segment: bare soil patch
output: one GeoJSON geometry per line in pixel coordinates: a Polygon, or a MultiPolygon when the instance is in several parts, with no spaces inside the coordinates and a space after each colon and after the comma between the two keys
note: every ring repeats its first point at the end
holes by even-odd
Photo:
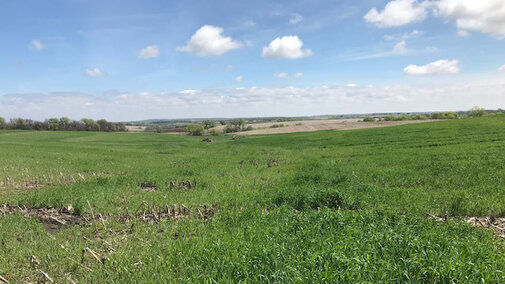
{"type": "Polygon", "coordinates": [[[39,208],[31,208],[24,206],[15,206],[3,205],[3,207],[0,207],[0,215],[11,214],[20,214],[27,218],[29,217],[38,219],[50,233],[54,232],[58,230],[65,225],[78,224],[81,218],[79,215],[73,214],[73,210],[71,207],[67,208],[55,208],[51,207],[39,208]]]}
{"type": "Polygon", "coordinates": [[[54,233],[63,227],[69,225],[90,225],[94,222],[102,223],[105,227],[105,223],[111,220],[126,222],[137,220],[150,223],[159,222],[163,220],[175,220],[186,217],[194,217],[206,220],[213,216],[217,209],[216,205],[209,206],[205,205],[189,208],[182,204],[166,205],[149,205],[143,201],[138,208],[132,212],[126,206],[124,213],[117,215],[108,215],[96,214],[92,212],[90,214],[80,215],[74,214],[72,207],[66,208],[45,207],[39,208],[34,208],[23,206],[19,206],[3,205],[0,209],[0,216],[11,214],[20,214],[26,218],[34,218],[40,221],[49,233],[54,233]]]}
{"type": "MultiPolygon", "coordinates": [[[[386,121],[366,122],[362,122],[361,119],[334,119],[332,120],[307,120],[283,122],[271,122],[263,123],[247,124],[245,127],[252,126],[254,130],[240,132],[240,135],[278,134],[279,133],[310,132],[324,130],[346,130],[361,129],[383,127],[411,124],[431,122],[436,120],[420,120],[398,121],[386,121]],[[282,128],[278,126],[282,124],[282,128]]],[[[213,128],[221,132],[225,126],[218,126],[213,128]]]]}
{"type": "Polygon", "coordinates": [[[146,192],[153,192],[157,190],[157,186],[153,183],[145,182],[147,183],[141,183],[140,186],[141,189],[146,192]]]}
{"type": "Polygon", "coordinates": [[[145,126],[126,126],[126,128],[128,131],[129,132],[144,132],[146,128],[145,126]]]}

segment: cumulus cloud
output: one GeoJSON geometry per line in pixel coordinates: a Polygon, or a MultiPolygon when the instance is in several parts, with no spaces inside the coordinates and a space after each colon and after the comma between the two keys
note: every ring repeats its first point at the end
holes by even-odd
{"type": "Polygon", "coordinates": [[[216,56],[221,55],[231,50],[240,48],[243,44],[228,37],[223,35],[223,28],[210,25],[205,25],[198,29],[185,46],[177,47],[177,51],[184,52],[193,53],[199,56],[216,56]]]}
{"type": "Polygon", "coordinates": [[[37,50],[42,50],[46,47],[45,46],[40,40],[36,39],[35,39],[31,41],[31,46],[37,50]]]}
{"type": "Polygon", "coordinates": [[[434,3],[435,15],[448,19],[454,20],[458,29],[461,31],[477,31],[494,35],[499,38],[505,38],[505,1],[501,0],[487,0],[483,1],[471,0],[441,0],[434,3]]]}
{"type": "Polygon", "coordinates": [[[242,75],[238,75],[240,76],[236,76],[235,79],[236,82],[242,82],[244,79],[242,75]]]}
{"type": "Polygon", "coordinates": [[[303,42],[296,35],[287,36],[279,37],[270,42],[268,46],[263,48],[263,58],[274,58],[291,59],[295,59],[310,56],[314,53],[309,49],[303,49],[303,42]]]}
{"type": "Polygon", "coordinates": [[[346,87],[353,88],[357,87],[358,85],[354,83],[350,83],[346,85],[346,87]]]}
{"type": "Polygon", "coordinates": [[[90,69],[86,69],[86,75],[90,77],[101,77],[105,75],[105,72],[104,72],[98,68],[88,68],[90,69]]]}
{"type": "Polygon", "coordinates": [[[437,60],[439,61],[432,62],[426,65],[422,66],[412,65],[408,65],[404,70],[405,74],[412,75],[419,75],[442,74],[453,74],[459,72],[459,60],[437,60]]]}
{"type": "Polygon", "coordinates": [[[408,24],[421,21],[425,19],[427,15],[427,6],[424,2],[420,3],[416,0],[395,0],[388,3],[383,10],[379,12],[376,8],[371,9],[364,17],[365,21],[372,23],[381,28],[402,26],[408,24]]]}
{"type": "Polygon", "coordinates": [[[141,49],[138,54],[139,58],[146,59],[155,58],[159,56],[160,50],[159,52],[159,47],[156,45],[150,45],[141,49]]]}
{"type": "Polygon", "coordinates": [[[505,73],[505,64],[500,67],[498,69],[499,72],[505,73]]]}
{"type": "Polygon", "coordinates": [[[372,23],[381,28],[403,26],[414,22],[418,22],[425,19],[429,11],[433,11],[435,16],[455,22],[458,29],[458,35],[467,37],[470,31],[476,31],[493,35],[498,38],[505,39],[505,1],[501,0],[487,0],[483,1],[471,0],[441,0],[429,1],[407,0],[393,0],[388,3],[381,12],[375,8],[371,9],[364,17],[366,21],[372,23]]]}
{"type": "Polygon", "coordinates": [[[301,72],[297,72],[295,75],[296,78],[300,78],[304,76],[305,75],[301,72]]]}
{"type": "Polygon", "coordinates": [[[408,52],[407,47],[406,41],[404,40],[403,40],[399,42],[394,46],[393,51],[394,54],[406,54],[408,52]]]}
{"type": "Polygon", "coordinates": [[[289,24],[294,25],[299,23],[303,21],[303,16],[297,13],[296,13],[292,15],[289,21],[289,24]]]}
{"type": "Polygon", "coordinates": [[[143,93],[115,92],[104,94],[61,93],[0,94],[0,112],[5,118],[22,117],[37,119],[66,116],[74,119],[88,117],[96,119],[103,118],[113,121],[126,121],[153,118],[229,117],[283,116],[329,114],[413,111],[466,110],[475,105],[494,109],[505,101],[505,78],[501,76],[493,79],[479,80],[467,80],[448,82],[439,85],[432,82],[425,85],[370,85],[293,87],[289,86],[279,87],[222,88],[198,90],[187,90],[179,92],[143,93]]]}

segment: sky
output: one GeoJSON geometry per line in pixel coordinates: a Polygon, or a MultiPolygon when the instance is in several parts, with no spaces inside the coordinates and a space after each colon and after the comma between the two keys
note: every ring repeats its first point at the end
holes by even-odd
{"type": "Polygon", "coordinates": [[[88,118],[126,121],[155,118],[175,118],[297,116],[333,114],[465,110],[478,106],[494,109],[505,108],[505,0],[310,0],[257,0],[253,1],[219,0],[141,0],[45,0],[2,0],[0,6],[0,116],[7,118],[21,117],[34,119],[67,116],[73,119],[88,118]]]}

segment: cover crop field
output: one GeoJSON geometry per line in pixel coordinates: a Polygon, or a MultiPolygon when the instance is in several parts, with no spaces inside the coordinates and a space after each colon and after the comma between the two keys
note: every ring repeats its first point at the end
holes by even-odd
{"type": "Polygon", "coordinates": [[[472,217],[490,217],[491,223],[505,215],[505,116],[441,121],[384,128],[252,136],[236,139],[226,136],[212,137],[213,143],[203,142],[197,137],[148,133],[127,133],[0,131],[0,281],[19,282],[170,282],[351,282],[505,282],[505,251],[499,231],[471,225],[466,221],[472,217]]]}

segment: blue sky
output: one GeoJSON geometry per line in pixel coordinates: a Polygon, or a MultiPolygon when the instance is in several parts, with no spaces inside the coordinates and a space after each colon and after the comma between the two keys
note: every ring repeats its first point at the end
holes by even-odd
{"type": "Polygon", "coordinates": [[[19,116],[39,119],[65,115],[77,119],[85,117],[127,120],[150,118],[216,117],[360,113],[386,111],[421,111],[466,109],[476,105],[492,108],[505,107],[505,2],[501,0],[476,1],[470,0],[444,0],[422,1],[410,0],[282,1],[40,1],[0,1],[0,116],[9,117],[19,116]]]}

